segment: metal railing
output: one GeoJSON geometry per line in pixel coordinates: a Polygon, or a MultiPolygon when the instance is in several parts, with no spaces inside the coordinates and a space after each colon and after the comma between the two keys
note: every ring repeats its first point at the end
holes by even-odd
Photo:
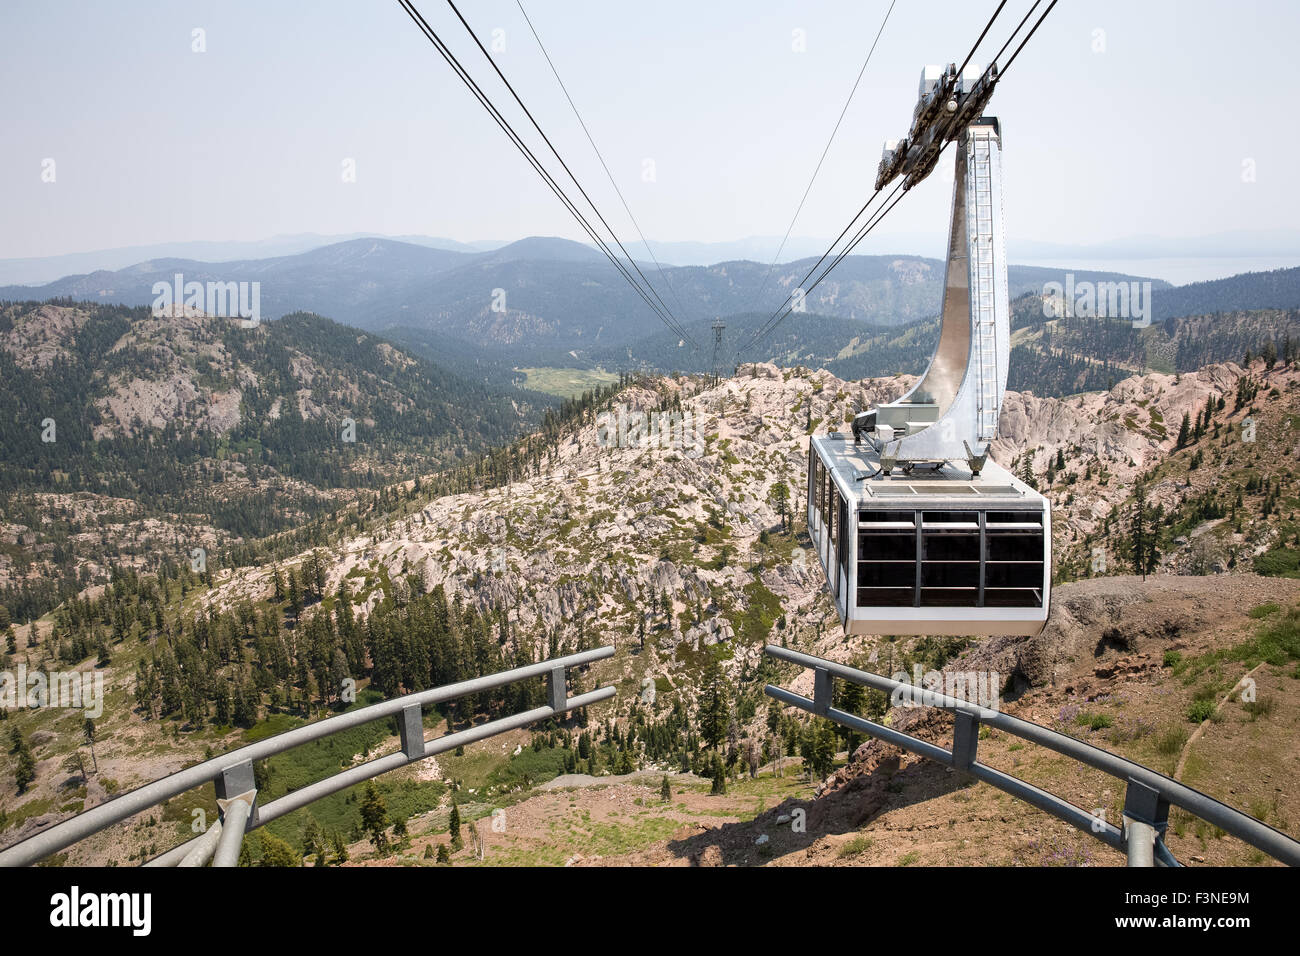
{"type": "Polygon", "coordinates": [[[1250,816],[1151,769],[1048,728],[953,697],[778,646],[767,645],[766,655],[814,670],[814,697],[810,699],[769,683],[763,690],[768,696],[968,774],[1061,819],[1127,855],[1131,866],[1180,866],[1163,842],[1170,806],[1178,806],[1284,863],[1300,866],[1300,842],[1250,816]],[[977,749],[981,723],[1082,762],[1126,782],[1123,829],[1018,778],[978,762],[977,749]],[[952,751],[831,706],[835,678],[892,694],[901,688],[911,700],[954,712],[952,751]]]}
{"type": "Polygon", "coordinates": [[[290,730],[164,777],[77,815],[0,852],[0,866],[29,866],[94,834],[186,791],[214,782],[221,819],[200,836],[151,860],[146,866],[203,866],[211,859],[214,866],[235,866],[245,833],[333,793],[405,765],[467,744],[614,697],[612,685],[570,698],[567,692],[567,670],[613,656],[615,648],[606,646],[399,697],[290,730]],[[392,716],[398,716],[400,751],[358,765],[258,806],[253,763],[339,732],[392,716]],[[541,675],[547,677],[547,703],[540,707],[427,740],[423,736],[422,708],[438,704],[541,675]]]}

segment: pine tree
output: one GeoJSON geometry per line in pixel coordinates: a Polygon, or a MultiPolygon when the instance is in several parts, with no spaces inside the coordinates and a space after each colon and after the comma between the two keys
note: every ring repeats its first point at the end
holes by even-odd
{"type": "Polygon", "coordinates": [[[630,749],[626,748],[620,751],[616,764],[615,772],[621,775],[625,775],[635,772],[636,768],[635,762],[630,749]]]}
{"type": "Polygon", "coordinates": [[[302,598],[296,569],[291,568],[289,574],[288,594],[291,614],[296,625],[298,624],[303,608],[302,598]]]}
{"type": "Polygon", "coordinates": [[[1129,526],[1132,558],[1135,571],[1145,580],[1147,573],[1154,571],[1158,560],[1158,553],[1156,549],[1155,533],[1143,483],[1139,481],[1135,486],[1133,510],[1130,515],[1129,526]]]}
{"type": "Polygon", "coordinates": [[[261,867],[301,867],[302,859],[287,842],[267,832],[263,832],[261,836],[262,840],[263,854],[259,862],[261,867]]]}
{"type": "Polygon", "coordinates": [[[94,772],[97,773],[97,760],[95,756],[96,728],[94,720],[88,717],[84,719],[83,728],[83,737],[89,748],[91,753],[94,772]]]}
{"type": "Polygon", "coordinates": [[[730,722],[729,690],[721,661],[716,653],[711,653],[702,677],[702,686],[698,720],[701,734],[706,744],[715,750],[725,738],[730,722]]]}
{"type": "Polygon", "coordinates": [[[24,742],[17,754],[17,766],[15,772],[15,780],[19,794],[26,792],[27,788],[36,779],[36,762],[30,750],[24,742]]]}
{"type": "Polygon", "coordinates": [[[312,563],[312,576],[311,583],[315,596],[317,600],[323,600],[325,587],[327,582],[327,576],[325,563],[316,552],[313,552],[311,557],[312,563]]]}
{"type": "Polygon", "coordinates": [[[661,791],[661,799],[666,803],[672,801],[672,792],[669,780],[666,774],[662,776],[661,791]]]}
{"type": "Polygon", "coordinates": [[[449,830],[451,838],[451,845],[454,850],[459,851],[463,846],[463,840],[461,830],[461,819],[457,802],[453,799],[449,819],[449,830]]]}
{"type": "Polygon", "coordinates": [[[349,855],[346,843],[341,833],[337,830],[333,832],[332,841],[335,857],[335,862],[340,864],[349,861],[349,855]]]}
{"type": "Polygon", "coordinates": [[[790,501],[790,488],[782,478],[775,483],[770,494],[771,500],[781,519],[781,526],[783,531],[788,530],[788,520],[790,501]]]}
{"type": "Polygon", "coordinates": [[[324,865],[325,851],[321,836],[319,825],[313,816],[309,812],[303,828],[302,839],[303,857],[316,856],[316,865],[324,865]]]}
{"type": "Polygon", "coordinates": [[[370,836],[378,852],[382,854],[387,851],[388,843],[387,831],[388,821],[386,805],[372,781],[367,783],[364,799],[361,808],[362,827],[370,836]]]}

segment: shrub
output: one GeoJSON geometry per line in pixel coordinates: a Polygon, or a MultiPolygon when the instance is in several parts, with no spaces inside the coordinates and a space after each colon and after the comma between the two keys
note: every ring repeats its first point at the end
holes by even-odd
{"type": "Polygon", "coordinates": [[[302,859],[287,842],[268,832],[262,835],[262,842],[263,852],[259,865],[265,867],[301,867],[302,859]]]}
{"type": "Polygon", "coordinates": [[[1276,547],[1254,558],[1254,569],[1256,573],[1267,576],[1290,577],[1300,577],[1300,551],[1285,547],[1276,547]]]}
{"type": "Polygon", "coordinates": [[[859,834],[848,841],[838,850],[838,857],[844,859],[855,857],[860,855],[870,849],[873,843],[872,839],[864,835],[859,834]]]}
{"type": "Polygon", "coordinates": [[[1111,727],[1114,723],[1114,719],[1109,714],[1084,712],[1077,716],[1075,721],[1079,726],[1084,726],[1093,731],[1111,727]]]}
{"type": "Polygon", "coordinates": [[[1275,704],[1275,699],[1271,696],[1267,696],[1254,701],[1245,702],[1243,706],[1252,721],[1258,720],[1259,718],[1267,716],[1273,712],[1275,704]]]}
{"type": "Polygon", "coordinates": [[[1179,754],[1189,738],[1189,733],[1183,725],[1178,725],[1168,729],[1157,738],[1156,747],[1159,753],[1166,756],[1170,756],[1179,754]]]}
{"type": "Polygon", "coordinates": [[[1211,718],[1215,712],[1215,705],[1213,701],[1204,699],[1193,701],[1188,710],[1188,721],[1195,723],[1201,723],[1206,720],[1211,718]]]}

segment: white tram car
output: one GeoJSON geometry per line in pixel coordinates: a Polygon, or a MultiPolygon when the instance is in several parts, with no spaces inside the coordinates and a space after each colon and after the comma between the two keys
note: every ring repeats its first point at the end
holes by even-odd
{"type": "Polygon", "coordinates": [[[1049,610],[1051,574],[1051,515],[1048,500],[994,463],[986,463],[978,475],[953,462],[931,471],[885,476],[876,457],[843,432],[810,439],[807,497],[808,527],[845,632],[868,634],[1033,635],[1042,630],[1049,610]]]}

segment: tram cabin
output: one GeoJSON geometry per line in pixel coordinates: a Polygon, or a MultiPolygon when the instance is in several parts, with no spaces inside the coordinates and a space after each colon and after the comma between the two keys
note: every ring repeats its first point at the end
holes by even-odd
{"type": "Polygon", "coordinates": [[[808,525],[845,633],[905,635],[1034,635],[1045,626],[1050,602],[1051,548],[1050,503],[1002,467],[988,461],[977,476],[953,461],[901,474],[882,475],[879,461],[867,443],[857,444],[849,434],[833,433],[811,438],[808,465],[808,525]]]}

